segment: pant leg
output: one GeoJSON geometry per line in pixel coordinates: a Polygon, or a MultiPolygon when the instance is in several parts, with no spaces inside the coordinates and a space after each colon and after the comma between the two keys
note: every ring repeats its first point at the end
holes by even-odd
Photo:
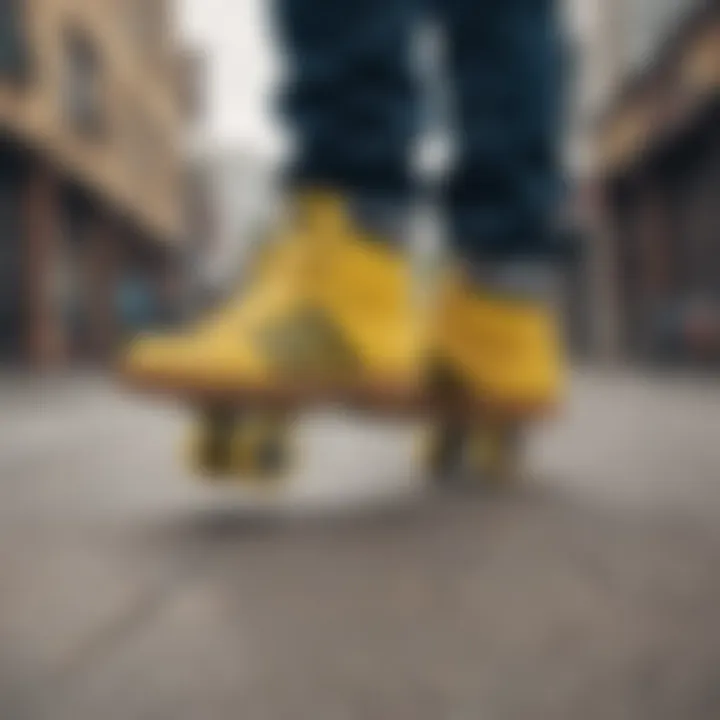
{"type": "Polygon", "coordinates": [[[411,41],[417,0],[275,0],[280,37],[286,56],[288,71],[284,96],[284,113],[296,141],[295,156],[290,173],[295,182],[304,185],[327,186],[366,196],[394,197],[406,195],[410,189],[410,155],[416,122],[416,105],[411,63],[411,41]]]}
{"type": "Polygon", "coordinates": [[[556,5],[553,0],[435,0],[435,11],[447,35],[447,65],[455,105],[457,164],[447,186],[446,200],[452,237],[458,254],[482,259],[529,258],[548,257],[554,250],[553,221],[560,192],[559,150],[561,90],[562,44],[556,5]]]}

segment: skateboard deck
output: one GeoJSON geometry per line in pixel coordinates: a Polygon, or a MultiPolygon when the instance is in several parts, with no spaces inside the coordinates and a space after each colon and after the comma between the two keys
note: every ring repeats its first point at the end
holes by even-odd
{"type": "Polygon", "coordinates": [[[517,477],[522,453],[524,428],[552,412],[547,405],[513,404],[494,401],[491,397],[478,398],[443,385],[430,390],[396,384],[328,385],[308,381],[291,385],[243,386],[235,382],[191,383],[163,376],[137,378],[124,376],[125,384],[142,393],[169,397],[191,408],[198,418],[191,446],[192,464],[203,476],[218,479],[233,478],[242,482],[279,480],[288,475],[294,454],[292,450],[293,423],[304,413],[330,407],[339,407],[356,413],[386,418],[428,420],[429,431],[423,444],[422,463],[431,476],[443,480],[462,469],[497,481],[517,477]]]}
{"type": "Polygon", "coordinates": [[[390,382],[382,383],[377,382],[338,384],[331,385],[326,382],[276,383],[265,385],[246,385],[218,380],[211,383],[194,383],[165,376],[138,377],[122,375],[126,387],[145,394],[169,397],[192,407],[247,413],[256,411],[291,414],[327,407],[342,407],[351,411],[386,417],[426,418],[430,420],[485,421],[490,418],[506,421],[528,422],[552,414],[555,408],[550,403],[510,402],[493,398],[491,394],[475,395],[442,386],[429,388],[390,382]]]}

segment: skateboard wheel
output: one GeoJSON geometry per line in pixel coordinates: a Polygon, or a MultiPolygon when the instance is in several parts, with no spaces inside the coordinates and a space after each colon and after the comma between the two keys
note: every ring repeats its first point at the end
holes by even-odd
{"type": "Polygon", "coordinates": [[[520,478],[523,461],[523,441],[521,429],[518,425],[487,420],[470,426],[457,423],[446,423],[435,426],[431,430],[425,456],[425,466],[431,478],[440,486],[460,481],[489,486],[501,486],[515,481],[520,478]]]}
{"type": "Polygon", "coordinates": [[[286,418],[271,417],[257,413],[242,415],[228,411],[213,410],[203,413],[192,443],[191,462],[205,477],[247,480],[278,478],[286,471],[290,463],[290,450],[289,423],[286,418]]]}
{"type": "Polygon", "coordinates": [[[193,465],[204,474],[213,477],[224,475],[230,471],[233,462],[232,451],[235,416],[228,411],[210,410],[202,414],[196,431],[191,444],[191,460],[193,465]]]}
{"type": "Polygon", "coordinates": [[[291,454],[288,422],[284,419],[270,418],[257,416],[247,418],[236,427],[233,439],[233,472],[236,476],[266,479],[278,478],[286,472],[290,465],[291,454]]]}
{"type": "Polygon", "coordinates": [[[523,432],[517,424],[488,422],[473,429],[468,441],[467,456],[468,470],[478,481],[488,485],[503,485],[517,481],[521,476],[523,461],[523,432]]]}
{"type": "Polygon", "coordinates": [[[442,423],[431,428],[425,451],[425,467],[431,478],[439,484],[444,484],[457,475],[463,468],[468,435],[467,430],[464,426],[453,423],[442,423]]]}

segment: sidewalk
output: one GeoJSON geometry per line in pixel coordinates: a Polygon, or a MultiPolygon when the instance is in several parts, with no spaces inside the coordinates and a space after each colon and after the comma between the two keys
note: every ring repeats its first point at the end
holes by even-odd
{"type": "Polygon", "coordinates": [[[302,428],[305,462],[275,510],[196,486],[178,463],[177,447],[186,419],[175,407],[150,405],[122,395],[98,380],[49,383],[29,390],[10,383],[13,401],[0,404],[0,717],[60,720],[160,718],[187,719],[365,718],[423,720],[440,718],[716,720],[720,712],[717,678],[720,649],[718,557],[720,553],[720,384],[688,377],[673,380],[583,371],[577,377],[567,416],[534,437],[531,471],[525,486],[501,496],[426,494],[411,461],[414,440],[409,429],[317,417],[302,428]],[[324,512],[330,506],[364,508],[349,519],[324,512]],[[313,508],[326,519],[307,518],[313,508]]]}

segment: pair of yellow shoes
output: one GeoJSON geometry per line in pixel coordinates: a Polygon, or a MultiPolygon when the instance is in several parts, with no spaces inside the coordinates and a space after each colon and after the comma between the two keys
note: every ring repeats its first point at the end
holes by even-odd
{"type": "Polygon", "coordinates": [[[328,401],[376,410],[445,413],[481,410],[524,417],[557,404],[563,379],[562,353],[554,314],[542,304],[485,292],[458,272],[441,272],[431,302],[420,302],[407,252],[370,236],[356,225],[339,198],[323,194],[299,199],[297,211],[279,238],[257,262],[247,285],[223,308],[181,333],[136,339],[122,360],[122,373],[133,383],[147,389],[165,391],[197,403],[277,404],[280,408],[328,401]]]}

